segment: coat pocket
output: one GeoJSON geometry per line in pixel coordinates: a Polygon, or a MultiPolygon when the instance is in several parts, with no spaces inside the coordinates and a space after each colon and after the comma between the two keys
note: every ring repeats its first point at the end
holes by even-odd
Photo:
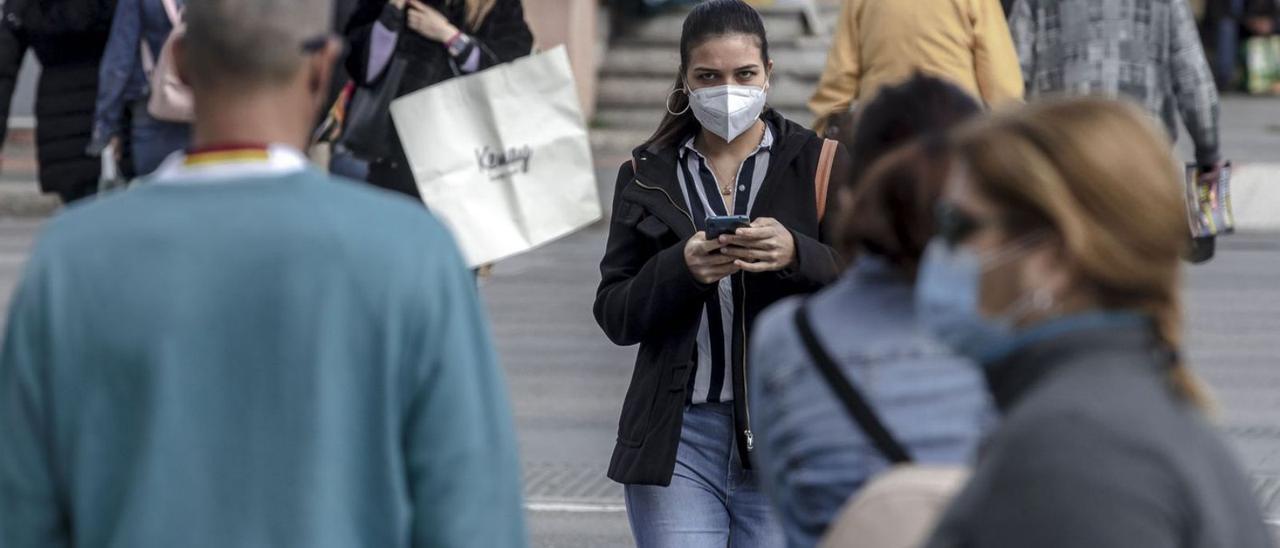
{"type": "Polygon", "coordinates": [[[643,372],[638,366],[624,400],[619,423],[617,440],[619,444],[629,447],[640,447],[644,443],[653,409],[660,393],[660,388],[656,382],[665,375],[656,375],[651,372],[643,372]]]}
{"type": "MultiPolygon", "coordinates": [[[[642,345],[625,399],[623,403],[618,432],[618,443],[624,446],[637,447],[643,445],[651,429],[670,406],[683,404],[682,392],[691,370],[691,364],[686,353],[674,352],[675,348],[664,345],[642,345]],[[674,360],[671,356],[685,354],[685,360],[674,360]]],[[[687,348],[684,344],[675,346],[687,348]]]]}
{"type": "Polygon", "coordinates": [[[665,241],[668,237],[673,235],[672,230],[666,224],[656,217],[652,216],[648,216],[639,221],[636,226],[637,231],[647,237],[660,243],[665,241]]]}

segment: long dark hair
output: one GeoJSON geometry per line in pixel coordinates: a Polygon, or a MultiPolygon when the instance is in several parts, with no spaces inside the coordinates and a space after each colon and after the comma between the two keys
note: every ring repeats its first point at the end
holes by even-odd
{"type": "Polygon", "coordinates": [[[939,78],[917,73],[903,83],[884,88],[862,108],[846,145],[852,158],[850,176],[838,182],[841,193],[853,197],[853,203],[838,214],[837,246],[847,258],[865,251],[882,256],[904,272],[913,276],[927,242],[934,232],[933,204],[941,192],[952,153],[942,136],[947,131],[983,112],[977,100],[963,90],[939,78]],[[905,146],[911,148],[911,153],[900,151],[905,146]]]}
{"type": "Polygon", "coordinates": [[[853,141],[844,143],[850,152],[852,160],[852,177],[845,183],[856,186],[866,171],[886,153],[912,140],[931,133],[941,133],[981,113],[982,109],[977,100],[960,88],[942,79],[916,72],[911,78],[899,84],[883,88],[874,98],[862,108],[851,136],[853,141]]]}
{"type": "Polygon", "coordinates": [[[664,148],[675,146],[680,140],[697,131],[700,126],[690,110],[687,93],[675,93],[685,87],[684,76],[687,70],[691,50],[716,37],[738,34],[743,34],[755,37],[759,43],[763,62],[767,65],[769,58],[766,30],[760,14],[752,7],[741,0],[708,0],[695,6],[685,19],[680,42],[680,65],[676,80],[667,98],[666,107],[668,111],[657,129],[644,146],[664,148]],[[682,112],[675,116],[670,112],[682,112]]]}

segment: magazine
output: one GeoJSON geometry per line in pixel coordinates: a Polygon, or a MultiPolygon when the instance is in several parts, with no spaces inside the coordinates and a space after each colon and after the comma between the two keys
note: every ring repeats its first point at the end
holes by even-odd
{"type": "Polygon", "coordinates": [[[1235,222],[1231,204],[1231,165],[1228,161],[1221,169],[1217,178],[1210,182],[1201,182],[1200,177],[1202,170],[1194,164],[1188,164],[1186,170],[1186,200],[1189,224],[1192,237],[1206,237],[1234,233],[1235,222]]]}

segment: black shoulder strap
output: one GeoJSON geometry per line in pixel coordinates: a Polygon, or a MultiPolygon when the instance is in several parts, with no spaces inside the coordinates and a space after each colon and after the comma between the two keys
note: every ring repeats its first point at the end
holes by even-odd
{"type": "Polygon", "coordinates": [[[869,405],[858,389],[841,373],[837,365],[818,340],[807,317],[807,303],[803,303],[796,309],[794,322],[803,344],[830,387],[852,417],[885,457],[894,464],[911,463],[912,459],[907,451],[886,428],[876,413],[869,405]]]}

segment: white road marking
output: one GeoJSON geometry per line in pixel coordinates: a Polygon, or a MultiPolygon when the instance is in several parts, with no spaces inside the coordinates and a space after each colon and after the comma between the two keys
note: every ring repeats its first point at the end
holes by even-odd
{"type": "Polygon", "coordinates": [[[1255,163],[1239,165],[1232,177],[1232,204],[1238,227],[1243,230],[1271,230],[1280,229],[1280,164],[1255,163]]]}
{"type": "Polygon", "coordinates": [[[614,513],[625,512],[626,508],[624,504],[609,503],[585,503],[563,502],[545,502],[531,501],[525,503],[525,509],[530,512],[576,513],[614,513]]]}

